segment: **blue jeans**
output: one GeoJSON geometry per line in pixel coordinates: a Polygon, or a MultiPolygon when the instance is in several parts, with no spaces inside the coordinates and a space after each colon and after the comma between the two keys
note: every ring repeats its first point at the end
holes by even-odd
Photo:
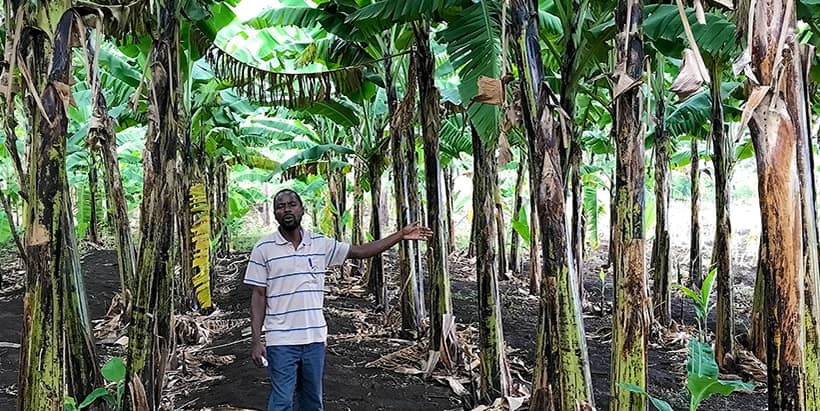
{"type": "Polygon", "coordinates": [[[325,354],[325,343],[313,343],[304,345],[272,346],[266,346],[272,389],[268,405],[268,411],[293,411],[294,396],[297,401],[299,411],[323,411],[322,392],[322,383],[325,354]]]}

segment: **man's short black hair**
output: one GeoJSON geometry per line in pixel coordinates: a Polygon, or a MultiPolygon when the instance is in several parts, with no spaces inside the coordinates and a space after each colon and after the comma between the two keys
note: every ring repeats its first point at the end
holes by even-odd
{"type": "Polygon", "coordinates": [[[282,189],[275,194],[273,198],[274,205],[275,205],[277,200],[280,196],[280,195],[287,194],[292,194],[298,201],[300,206],[304,206],[301,198],[299,194],[295,191],[291,189],[287,188],[283,189],[282,189]]]}

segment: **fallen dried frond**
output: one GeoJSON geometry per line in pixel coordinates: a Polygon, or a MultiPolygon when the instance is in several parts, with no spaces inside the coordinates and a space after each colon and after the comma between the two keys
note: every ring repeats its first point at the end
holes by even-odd
{"type": "Polygon", "coordinates": [[[187,315],[179,315],[175,317],[174,326],[176,340],[179,344],[188,345],[202,345],[207,344],[210,339],[210,331],[199,318],[187,315]]]}
{"type": "Polygon", "coordinates": [[[767,384],[767,369],[766,364],[759,359],[752,353],[744,349],[737,349],[735,360],[735,365],[739,375],[745,379],[749,379],[761,384],[767,384]]]}
{"type": "Polygon", "coordinates": [[[529,402],[529,396],[523,397],[506,396],[502,398],[498,398],[490,405],[480,405],[472,409],[472,411],[514,411],[519,409],[529,402]]]}
{"type": "Polygon", "coordinates": [[[208,315],[200,315],[196,314],[180,315],[175,316],[175,330],[178,342],[185,345],[204,345],[209,343],[215,337],[228,332],[236,328],[245,326],[250,320],[247,318],[220,318],[227,313],[216,310],[208,315]]]}
{"type": "Polygon", "coordinates": [[[4,300],[7,297],[16,297],[25,286],[25,270],[21,269],[13,269],[7,270],[3,269],[4,271],[2,275],[2,288],[0,288],[0,301],[4,300]]]}
{"type": "Polygon", "coordinates": [[[102,319],[91,321],[95,323],[94,330],[94,334],[98,341],[103,344],[109,344],[116,343],[120,338],[126,334],[127,325],[129,325],[132,308],[132,299],[129,291],[125,289],[125,293],[121,292],[115,293],[105,316],[102,319]]]}
{"type": "Polygon", "coordinates": [[[651,346],[653,348],[663,348],[666,350],[674,350],[687,349],[688,341],[694,336],[698,334],[696,327],[683,325],[673,321],[667,328],[659,325],[653,326],[653,336],[651,346]]]}

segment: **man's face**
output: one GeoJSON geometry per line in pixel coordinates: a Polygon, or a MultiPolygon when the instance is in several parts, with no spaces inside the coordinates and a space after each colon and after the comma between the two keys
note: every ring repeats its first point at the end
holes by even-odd
{"type": "Polygon", "coordinates": [[[293,230],[300,227],[302,218],[304,211],[299,199],[292,193],[286,192],[281,194],[274,199],[274,211],[275,217],[280,226],[286,230],[293,230]]]}

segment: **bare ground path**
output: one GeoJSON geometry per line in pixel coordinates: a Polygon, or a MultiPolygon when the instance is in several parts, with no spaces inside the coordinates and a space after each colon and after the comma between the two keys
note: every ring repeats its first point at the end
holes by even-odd
{"type": "MultiPolygon", "coordinates": [[[[413,351],[413,343],[382,329],[383,315],[373,311],[372,302],[356,282],[333,276],[328,280],[326,310],[330,330],[325,375],[325,402],[327,410],[447,410],[464,408],[462,399],[443,383],[367,365],[402,349],[413,351]]],[[[240,255],[220,264],[214,298],[220,310],[212,316],[186,317],[178,321],[197,325],[210,337],[205,345],[183,344],[169,374],[168,405],[174,409],[264,409],[268,392],[267,372],[252,366],[248,355],[249,339],[248,305],[250,291],[240,283],[245,261],[240,255]]],[[[502,281],[503,322],[514,377],[529,382],[534,361],[537,300],[527,294],[524,278],[502,281]]],[[[585,283],[589,300],[585,321],[596,404],[599,409],[607,409],[609,385],[609,337],[612,327],[608,303],[601,305],[601,285],[598,274],[604,252],[597,252],[586,262],[585,283]]],[[[22,288],[7,285],[21,279],[21,271],[9,271],[11,264],[3,264],[6,287],[0,290],[0,365],[0,410],[14,409],[18,366],[20,330],[22,310],[22,288]]],[[[671,401],[676,410],[689,408],[685,388],[685,334],[667,334],[663,345],[651,344],[649,391],[671,401]]],[[[86,253],[83,263],[92,318],[98,319],[104,316],[118,283],[114,251],[104,250],[86,253]]],[[[454,306],[460,332],[470,334],[477,324],[476,289],[471,260],[455,257],[451,261],[454,306]]],[[[711,398],[701,410],[766,410],[765,388],[759,388],[753,393],[738,393],[728,397],[711,398]]],[[[677,297],[673,305],[674,317],[689,326],[694,324],[692,308],[677,297]]],[[[735,274],[740,288],[748,289],[754,280],[752,271],[741,269],[735,274]]],[[[748,324],[748,307],[743,297],[738,305],[739,331],[745,331],[744,324],[748,324]]],[[[118,350],[110,344],[97,344],[98,352],[104,357],[118,350]]],[[[607,276],[605,300],[611,299],[611,271],[607,276]]],[[[388,256],[388,274],[397,290],[393,275],[392,256],[388,256]]],[[[399,359],[412,365],[420,357],[409,355],[399,359]]],[[[397,312],[390,311],[387,323],[396,324],[397,312]]]]}

